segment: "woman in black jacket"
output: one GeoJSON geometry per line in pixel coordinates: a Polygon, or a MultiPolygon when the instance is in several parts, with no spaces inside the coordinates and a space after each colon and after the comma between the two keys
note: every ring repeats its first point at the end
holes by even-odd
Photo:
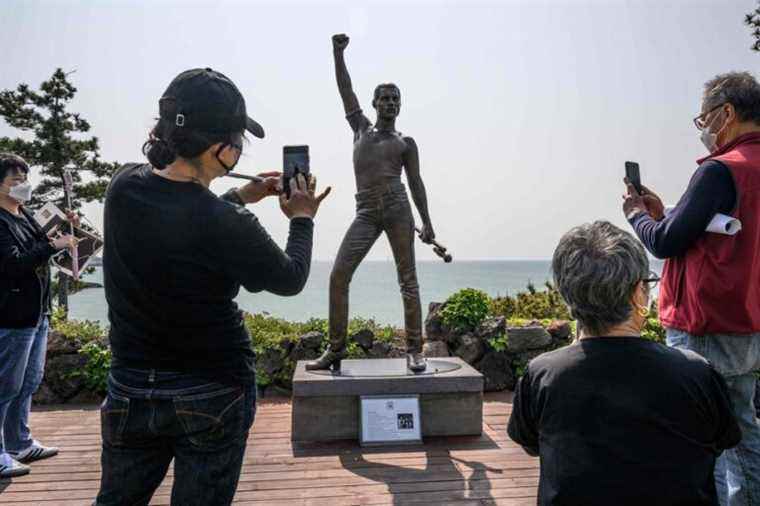
{"type": "Polygon", "coordinates": [[[75,239],[67,234],[50,241],[23,204],[31,198],[31,186],[28,180],[29,167],[21,157],[7,153],[0,153],[0,429],[0,479],[27,474],[31,470],[25,463],[57,454],[57,449],[44,446],[30,437],[28,421],[32,395],[39,386],[43,377],[51,303],[49,259],[60,250],[74,246],[75,239]]]}

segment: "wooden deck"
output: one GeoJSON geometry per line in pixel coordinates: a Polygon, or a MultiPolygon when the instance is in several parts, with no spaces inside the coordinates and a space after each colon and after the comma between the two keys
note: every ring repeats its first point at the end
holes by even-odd
{"type": "MultiPolygon", "coordinates": [[[[535,505],[539,472],[537,459],[529,457],[505,435],[506,423],[511,407],[509,394],[486,395],[482,437],[432,438],[421,445],[363,449],[349,442],[326,445],[292,444],[290,440],[290,403],[286,400],[260,400],[234,504],[265,505],[341,506],[386,505],[535,505]]],[[[61,454],[54,458],[33,463],[31,475],[9,481],[0,481],[0,503],[4,506],[58,506],[91,505],[98,489],[100,473],[100,446],[99,413],[96,407],[74,409],[36,410],[32,413],[31,423],[35,436],[46,444],[60,446],[61,454]]],[[[168,506],[172,481],[172,470],[155,494],[151,504],[168,506]]]]}

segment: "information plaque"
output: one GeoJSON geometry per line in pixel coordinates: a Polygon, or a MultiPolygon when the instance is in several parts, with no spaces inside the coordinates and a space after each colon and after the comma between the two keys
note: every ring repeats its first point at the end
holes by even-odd
{"type": "Polygon", "coordinates": [[[408,443],[421,443],[421,431],[419,399],[419,395],[400,395],[396,396],[360,396],[360,415],[361,437],[360,441],[362,446],[373,445],[408,443]]]}

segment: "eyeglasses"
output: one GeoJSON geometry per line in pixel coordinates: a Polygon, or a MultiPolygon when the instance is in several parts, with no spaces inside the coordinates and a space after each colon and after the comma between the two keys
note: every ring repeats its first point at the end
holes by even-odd
{"type": "Polygon", "coordinates": [[[650,271],[648,276],[650,277],[643,279],[642,280],[642,281],[648,284],[650,284],[650,289],[654,289],[661,280],[661,277],[656,273],[652,271],[650,271]]]}
{"type": "Polygon", "coordinates": [[[701,131],[707,126],[706,119],[709,114],[722,107],[726,103],[721,103],[721,104],[713,108],[706,112],[701,114],[693,119],[693,121],[697,129],[701,131]]]}

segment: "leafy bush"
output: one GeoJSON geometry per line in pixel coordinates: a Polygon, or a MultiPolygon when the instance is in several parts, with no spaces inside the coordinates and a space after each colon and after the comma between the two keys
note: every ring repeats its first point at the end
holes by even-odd
{"type": "Polygon", "coordinates": [[[477,327],[489,314],[490,298],[485,292],[471,288],[467,288],[457,292],[448,298],[441,312],[442,321],[448,327],[459,331],[463,331],[477,327]]]}
{"type": "Polygon", "coordinates": [[[81,377],[86,387],[90,390],[102,394],[106,393],[106,382],[111,362],[111,352],[105,342],[106,329],[96,321],[67,319],[62,308],[56,308],[51,316],[51,329],[67,340],[71,341],[78,349],[78,353],[86,357],[87,361],[83,369],[71,372],[70,377],[81,377]]]}
{"type": "MultiPolygon", "coordinates": [[[[274,384],[289,387],[296,364],[289,358],[285,356],[285,351],[289,346],[288,341],[294,345],[302,335],[314,331],[321,332],[324,336],[319,351],[323,351],[329,343],[329,327],[327,319],[312,318],[304,322],[292,322],[265,314],[245,314],[245,324],[251,337],[253,350],[259,355],[270,349],[280,349],[284,360],[282,369],[272,376],[267,375],[262,371],[257,371],[257,384],[262,387],[274,384]]],[[[348,330],[349,336],[365,329],[372,331],[377,340],[389,342],[395,340],[396,330],[391,325],[379,325],[372,319],[354,318],[349,321],[348,330]]],[[[364,350],[354,341],[348,339],[347,348],[349,358],[362,358],[366,357],[364,350]]]]}
{"type": "Polygon", "coordinates": [[[491,301],[489,311],[493,316],[504,316],[508,319],[517,318],[530,320],[537,319],[558,319],[571,320],[569,311],[557,289],[552,284],[547,282],[544,291],[538,291],[532,283],[528,284],[526,292],[518,292],[514,298],[508,295],[496,297],[491,301]]]}
{"type": "Polygon", "coordinates": [[[666,333],[665,329],[661,324],[658,317],[658,310],[657,303],[653,302],[641,332],[642,337],[662,344],[666,344],[666,333]]]}
{"type": "Polygon", "coordinates": [[[508,344],[508,337],[506,333],[496,337],[492,337],[488,339],[488,344],[493,350],[497,352],[501,352],[506,351],[508,344]]]}
{"type": "Polygon", "coordinates": [[[60,334],[64,337],[75,342],[83,344],[94,341],[101,341],[105,338],[106,330],[98,322],[87,320],[80,320],[66,319],[64,310],[60,308],[56,308],[51,316],[50,323],[52,329],[60,334]]]}
{"type": "Polygon", "coordinates": [[[77,351],[88,358],[83,370],[71,372],[71,376],[76,377],[82,377],[86,388],[90,390],[101,394],[105,394],[107,390],[107,379],[111,363],[111,353],[109,348],[95,341],[90,341],[77,351]]]}

